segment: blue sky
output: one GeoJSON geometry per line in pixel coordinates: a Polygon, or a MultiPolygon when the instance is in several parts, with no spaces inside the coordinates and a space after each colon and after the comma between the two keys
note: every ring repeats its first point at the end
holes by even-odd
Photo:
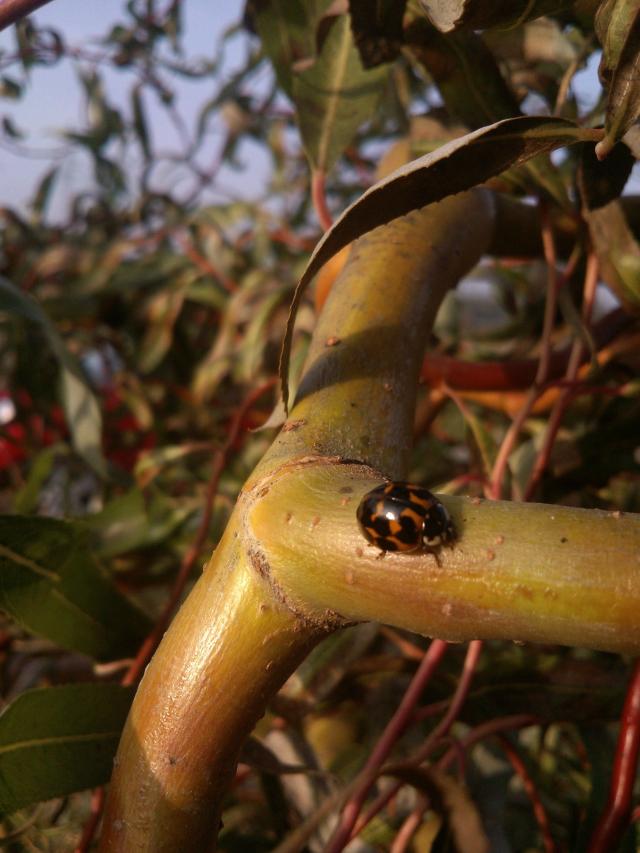
{"type": "MultiPolygon", "coordinates": [[[[66,60],[51,68],[36,68],[31,72],[27,95],[20,102],[0,101],[0,115],[9,115],[18,127],[28,133],[30,147],[43,154],[60,149],[59,132],[65,128],[83,126],[86,107],[72,64],[66,60]]],[[[89,0],[54,0],[33,15],[38,26],[49,26],[61,33],[69,45],[89,47],[92,39],[103,34],[118,20],[125,20],[124,1],[89,0]]],[[[185,42],[189,57],[214,58],[222,32],[241,18],[243,0],[189,0],[184,3],[185,42]]],[[[51,161],[46,157],[21,158],[4,145],[0,149],[0,205],[22,205],[36,182],[48,169],[51,161]]],[[[179,95],[180,109],[188,121],[195,118],[199,106],[211,95],[211,80],[204,83],[173,80],[179,95]]],[[[244,180],[235,172],[230,175],[221,174],[220,183],[223,188],[226,182],[241,195],[250,193],[250,187],[256,188],[256,171],[264,177],[266,165],[257,151],[243,153],[252,175],[244,180]]],[[[146,98],[145,105],[153,136],[169,148],[176,142],[175,129],[152,98],[146,98]]],[[[76,190],[89,182],[89,160],[80,153],[64,162],[60,184],[76,190]]],[[[132,78],[129,73],[114,71],[104,74],[108,98],[115,106],[128,105],[132,78]]],[[[246,50],[246,40],[240,37],[231,41],[224,53],[224,68],[227,73],[242,65],[246,50]]],[[[15,48],[14,27],[0,33],[0,49],[11,51],[15,48]]],[[[18,66],[7,69],[9,75],[20,78],[18,66]]],[[[215,145],[216,127],[214,123],[211,140],[212,152],[215,145]]],[[[217,134],[221,135],[223,128],[219,124],[217,134]]]]}

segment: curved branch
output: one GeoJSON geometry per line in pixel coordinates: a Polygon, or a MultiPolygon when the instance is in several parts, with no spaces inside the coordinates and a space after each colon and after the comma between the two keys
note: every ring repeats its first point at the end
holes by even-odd
{"type": "Polygon", "coordinates": [[[0,30],[4,29],[20,20],[51,1],[52,0],[5,0],[0,6],[0,30]]]}

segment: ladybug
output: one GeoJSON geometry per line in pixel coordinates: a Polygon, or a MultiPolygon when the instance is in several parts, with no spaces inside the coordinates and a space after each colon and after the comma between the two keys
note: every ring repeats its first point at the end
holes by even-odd
{"type": "Polygon", "coordinates": [[[387,482],[378,486],[364,495],[357,509],[357,518],[364,535],[371,544],[380,548],[382,552],[427,550],[436,553],[442,545],[452,545],[456,538],[456,532],[448,512],[442,503],[428,489],[405,482],[387,482]]]}

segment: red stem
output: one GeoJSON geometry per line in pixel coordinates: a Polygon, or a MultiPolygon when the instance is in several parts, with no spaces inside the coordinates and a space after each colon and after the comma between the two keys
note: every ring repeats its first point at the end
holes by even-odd
{"type": "Polygon", "coordinates": [[[104,788],[100,787],[92,793],[90,816],[85,825],[82,836],[74,850],[74,853],[87,853],[91,846],[92,841],[102,814],[105,798],[104,788]]]}
{"type": "Polygon", "coordinates": [[[424,657],[396,712],[388,724],[360,774],[359,782],[343,810],[340,822],[327,848],[325,853],[340,853],[349,841],[358,816],[371,787],[379,775],[380,769],[398,739],[410,723],[416,705],[425,687],[437,669],[448,647],[445,641],[434,639],[424,657]]]}
{"type": "MultiPolygon", "coordinates": [[[[424,745],[411,757],[411,765],[416,766],[425,761],[437,745],[441,738],[445,737],[456,720],[467,697],[483,645],[482,641],[476,640],[469,643],[462,674],[458,682],[455,692],[444,717],[432,731],[426,739],[424,745]]],[[[351,834],[352,838],[359,833],[388,802],[393,798],[403,785],[403,782],[396,782],[384,791],[376,798],[367,811],[357,823],[351,834]]],[[[427,716],[423,711],[420,720],[427,716]]],[[[414,713],[414,720],[420,715],[414,713]]]]}
{"type": "Polygon", "coordinates": [[[513,747],[505,736],[501,735],[498,739],[514,770],[520,778],[527,794],[532,803],[533,809],[542,837],[545,853],[556,853],[557,847],[553,839],[547,814],[534,781],[531,777],[526,766],[518,753],[513,747]]]}
{"type": "Polygon", "coordinates": [[[314,170],[312,174],[311,185],[311,192],[312,202],[321,227],[326,231],[332,226],[332,217],[326,202],[325,185],[325,173],[320,170],[314,170]]]}
{"type": "MultiPolygon", "coordinates": [[[[421,369],[421,378],[426,384],[435,387],[445,383],[456,391],[505,391],[526,390],[534,382],[539,362],[537,358],[515,359],[500,361],[467,362],[455,357],[433,354],[426,356],[421,369]]],[[[607,314],[594,325],[592,333],[596,349],[604,347],[624,328],[630,324],[630,317],[622,308],[617,308],[607,314]]],[[[567,346],[553,351],[549,357],[548,380],[552,380],[562,376],[566,372],[572,348],[567,346]]],[[[590,355],[584,352],[580,363],[585,363],[590,355]]]]}
{"type": "MultiPolygon", "coordinates": [[[[557,434],[559,430],[565,411],[573,396],[571,388],[566,388],[558,397],[550,415],[541,450],[538,454],[524,492],[524,500],[528,501],[532,499],[551,455],[557,434]]],[[[583,290],[583,305],[582,318],[586,326],[590,322],[598,279],[599,265],[597,257],[592,252],[588,255],[583,290]]],[[[573,345],[564,379],[569,383],[574,383],[578,375],[578,370],[585,348],[583,341],[577,338],[573,345]]]]}
{"type": "MultiPolygon", "coordinates": [[[[467,750],[488,737],[510,730],[523,728],[539,724],[538,718],[532,715],[518,714],[490,720],[479,725],[472,730],[458,742],[461,748],[467,750]]],[[[437,763],[438,769],[445,770],[458,758],[458,749],[452,746],[437,763]]]]}
{"type": "Polygon", "coordinates": [[[632,811],[632,798],[640,752],[640,659],[634,667],[623,708],[608,800],[590,842],[588,853],[613,853],[617,848],[630,822],[632,811]]]}

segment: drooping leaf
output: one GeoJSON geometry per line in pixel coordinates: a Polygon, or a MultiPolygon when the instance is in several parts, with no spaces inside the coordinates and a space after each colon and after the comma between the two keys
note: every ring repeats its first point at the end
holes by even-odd
{"type": "Polygon", "coordinates": [[[444,33],[463,28],[471,30],[485,29],[490,27],[511,28],[530,20],[551,13],[555,13],[572,5],[573,0],[495,0],[489,3],[484,0],[420,0],[420,5],[433,25],[444,33]]]}
{"type": "Polygon", "coordinates": [[[0,813],[9,814],[28,805],[101,785],[108,781],[112,771],[113,759],[135,689],[113,684],[96,684],[88,683],[36,689],[22,694],[0,714],[0,813]]]}
{"type": "Polygon", "coordinates": [[[370,118],[382,93],[388,73],[387,65],[367,70],[363,66],[353,39],[348,15],[341,15],[334,19],[317,58],[309,68],[293,76],[292,89],[303,146],[313,168],[320,171],[328,172],[350,142],[360,126],[370,118]]]}
{"type": "Polygon", "coordinates": [[[135,131],[146,161],[148,162],[152,156],[151,151],[148,127],[140,86],[136,86],[132,91],[132,102],[133,124],[135,131]]]}
{"type": "Polygon", "coordinates": [[[31,207],[34,213],[39,217],[45,213],[59,169],[57,165],[48,170],[43,177],[37,187],[35,194],[31,203],[31,207]]]}
{"type": "Polygon", "coordinates": [[[106,465],[101,448],[102,418],[98,402],[90,387],[76,358],[70,353],[56,329],[37,301],[27,293],[18,289],[5,278],[0,277],[0,310],[21,317],[39,325],[43,332],[60,366],[61,392],[63,406],[75,449],[101,476],[106,476],[106,465]]]}
{"type": "Polygon", "coordinates": [[[596,153],[599,159],[604,159],[615,145],[632,126],[640,114],[640,9],[636,0],[616,0],[616,2],[604,4],[606,13],[600,16],[600,26],[606,19],[606,34],[603,40],[603,53],[599,72],[604,85],[609,87],[605,120],[605,137],[596,147],[596,153]]]}
{"type": "Polygon", "coordinates": [[[0,519],[0,607],[27,630],[63,646],[99,659],[112,659],[131,655],[149,630],[148,620],[118,592],[92,556],[87,532],[76,525],[50,518],[2,515],[0,519]]]}
{"type": "Polygon", "coordinates": [[[578,173],[578,183],[583,204],[587,209],[592,210],[604,206],[620,196],[631,173],[635,160],[628,147],[622,143],[618,143],[612,150],[606,160],[602,161],[596,157],[593,146],[587,144],[581,145],[581,155],[578,173]]]}
{"type": "Polygon", "coordinates": [[[154,546],[170,537],[176,530],[195,509],[184,501],[174,502],[161,493],[148,490],[144,493],[137,488],[110,501],[102,511],[89,516],[82,523],[92,531],[95,541],[95,545],[101,557],[107,558],[136,549],[154,546]]]}
{"type": "Polygon", "coordinates": [[[349,12],[353,37],[364,68],[371,68],[386,62],[394,61],[399,54],[403,43],[403,21],[407,0],[382,0],[373,4],[366,0],[349,0],[349,12]]]}
{"type": "Polygon", "coordinates": [[[465,31],[444,35],[433,28],[423,19],[418,18],[407,26],[405,36],[408,49],[415,58],[430,74],[437,86],[450,114],[471,129],[482,127],[500,120],[513,117],[519,113],[518,102],[503,76],[495,58],[481,37],[475,32],[465,31]]]}
{"type": "Polygon", "coordinates": [[[402,167],[371,187],[339,217],[318,243],[294,294],[283,344],[279,369],[284,403],[288,406],[288,374],[289,356],[296,313],[305,289],[322,266],[341,248],[376,227],[410,212],[481,183],[510,167],[525,162],[532,157],[559,147],[599,137],[601,132],[581,129],[572,122],[555,118],[526,116],[502,121],[453,140],[431,153],[402,167]]]}
{"type": "Polygon", "coordinates": [[[187,289],[195,277],[195,272],[191,270],[186,270],[169,285],[159,290],[152,299],[148,308],[149,318],[148,328],[140,347],[139,366],[143,373],[151,372],[162,360],[173,343],[175,324],[183,307],[187,289]]]}
{"type": "Polygon", "coordinates": [[[640,247],[628,224],[620,201],[617,200],[595,210],[584,210],[584,215],[588,223],[592,241],[600,263],[601,275],[623,303],[627,310],[637,315],[640,311],[640,247]]]}
{"type": "Polygon", "coordinates": [[[311,61],[316,54],[316,35],[318,24],[331,0],[312,0],[308,3],[303,0],[263,0],[248,4],[248,9],[262,42],[263,48],[273,65],[279,85],[290,97],[292,93],[293,78],[297,68],[311,61]]]}

